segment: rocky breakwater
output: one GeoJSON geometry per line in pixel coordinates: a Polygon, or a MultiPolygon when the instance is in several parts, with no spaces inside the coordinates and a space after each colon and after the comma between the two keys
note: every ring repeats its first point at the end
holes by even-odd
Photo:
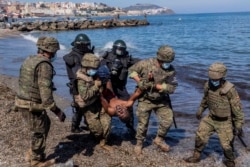
{"type": "Polygon", "coordinates": [[[138,26],[142,26],[149,25],[149,22],[145,19],[141,20],[135,19],[131,19],[121,20],[115,19],[112,19],[108,20],[73,20],[53,21],[43,21],[39,20],[30,22],[19,22],[13,23],[7,28],[20,31],[31,31],[35,30],[42,31],[53,31],[70,30],[87,29],[106,28],[127,27],[138,26]]]}

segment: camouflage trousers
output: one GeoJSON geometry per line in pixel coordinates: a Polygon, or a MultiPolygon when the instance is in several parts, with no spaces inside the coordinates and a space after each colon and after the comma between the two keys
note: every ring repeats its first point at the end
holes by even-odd
{"type": "Polygon", "coordinates": [[[84,116],[89,127],[90,131],[96,138],[101,139],[106,139],[106,141],[108,137],[111,129],[111,118],[104,110],[99,102],[98,103],[94,103],[91,105],[85,108],[83,112],[84,116]]]}
{"type": "Polygon", "coordinates": [[[138,122],[136,135],[136,139],[139,140],[144,140],[146,137],[149,121],[150,116],[152,111],[154,111],[157,116],[159,123],[158,131],[157,132],[157,136],[164,137],[167,133],[173,121],[173,112],[169,107],[168,105],[160,103],[152,103],[148,101],[139,101],[138,104],[136,114],[138,118],[138,122]]]}
{"type": "Polygon", "coordinates": [[[224,152],[225,158],[232,161],[234,160],[233,149],[233,142],[232,144],[233,138],[233,130],[231,118],[226,121],[216,121],[212,119],[209,115],[208,115],[204,117],[200,123],[200,124],[196,133],[195,144],[195,149],[200,152],[203,150],[208,142],[210,136],[215,132],[217,133],[219,140],[224,152]]]}
{"type": "Polygon", "coordinates": [[[31,134],[31,148],[32,152],[31,156],[31,160],[37,160],[39,161],[43,159],[45,155],[46,139],[47,138],[50,127],[51,122],[45,110],[43,111],[29,111],[29,109],[22,109],[20,108],[17,110],[21,112],[23,117],[28,124],[31,134]]]}

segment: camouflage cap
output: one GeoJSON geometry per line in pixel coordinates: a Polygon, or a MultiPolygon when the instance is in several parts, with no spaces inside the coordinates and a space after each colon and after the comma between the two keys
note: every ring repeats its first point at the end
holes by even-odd
{"type": "Polygon", "coordinates": [[[169,63],[173,61],[175,57],[175,53],[173,49],[169,46],[168,45],[164,45],[160,47],[157,52],[157,59],[164,62],[168,62],[169,63]]]}
{"type": "Polygon", "coordinates": [[[214,63],[210,66],[208,70],[208,74],[209,78],[215,80],[220,79],[226,76],[227,69],[225,65],[224,64],[219,62],[216,62],[214,63]]]}
{"type": "Polygon", "coordinates": [[[52,37],[47,37],[43,40],[39,40],[42,41],[40,46],[38,47],[41,49],[48,52],[55,53],[56,51],[60,49],[59,43],[58,40],[52,37]]]}
{"type": "Polygon", "coordinates": [[[37,41],[36,45],[39,49],[40,47],[45,39],[46,39],[46,36],[40,36],[37,41]]]}
{"type": "Polygon", "coordinates": [[[95,68],[97,69],[100,65],[100,61],[99,57],[98,57],[95,55],[91,53],[86,53],[83,57],[81,63],[81,65],[84,67],[88,67],[95,68]]]}

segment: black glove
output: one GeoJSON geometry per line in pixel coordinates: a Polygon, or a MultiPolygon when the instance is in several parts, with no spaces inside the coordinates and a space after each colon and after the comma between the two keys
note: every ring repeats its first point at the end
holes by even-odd
{"type": "Polygon", "coordinates": [[[63,111],[62,112],[60,108],[56,107],[55,108],[54,110],[50,110],[56,115],[57,115],[57,116],[61,122],[65,122],[64,121],[66,117],[65,113],[63,111]]]}
{"type": "Polygon", "coordinates": [[[235,128],[234,131],[234,135],[237,136],[243,137],[244,136],[242,128],[235,128]]]}

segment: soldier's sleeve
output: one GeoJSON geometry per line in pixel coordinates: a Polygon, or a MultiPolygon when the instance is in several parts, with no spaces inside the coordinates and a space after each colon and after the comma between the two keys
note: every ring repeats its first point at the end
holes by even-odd
{"type": "Polygon", "coordinates": [[[63,56],[63,59],[67,65],[73,67],[75,64],[74,58],[75,56],[70,54],[66,54],[68,55],[63,56]]]}
{"type": "Polygon", "coordinates": [[[135,58],[130,55],[130,60],[129,67],[135,64],[141,60],[139,58],[135,58]]]}
{"type": "Polygon", "coordinates": [[[203,113],[208,107],[208,83],[209,82],[205,83],[204,88],[204,93],[202,99],[200,103],[199,110],[199,112],[203,113]]]}
{"type": "Polygon", "coordinates": [[[244,123],[244,113],[242,109],[242,106],[240,98],[237,91],[236,91],[235,87],[233,87],[229,90],[228,94],[229,100],[231,107],[234,123],[236,128],[237,128],[241,129],[244,123]]]}
{"type": "Polygon", "coordinates": [[[87,85],[86,81],[80,80],[79,80],[77,84],[78,86],[78,91],[80,95],[84,101],[87,101],[93,98],[94,97],[99,96],[99,88],[94,85],[90,86],[91,87],[87,86],[87,85]]]}
{"type": "Polygon", "coordinates": [[[37,69],[38,75],[38,83],[40,94],[42,100],[42,104],[43,104],[45,108],[49,108],[49,109],[54,107],[55,105],[55,103],[53,97],[52,89],[53,83],[52,84],[53,74],[53,69],[51,65],[45,62],[39,65],[37,69]]]}
{"type": "Polygon", "coordinates": [[[130,67],[128,70],[129,72],[129,78],[134,78],[136,76],[140,75],[143,69],[144,64],[142,63],[144,62],[140,61],[130,67]]]}

